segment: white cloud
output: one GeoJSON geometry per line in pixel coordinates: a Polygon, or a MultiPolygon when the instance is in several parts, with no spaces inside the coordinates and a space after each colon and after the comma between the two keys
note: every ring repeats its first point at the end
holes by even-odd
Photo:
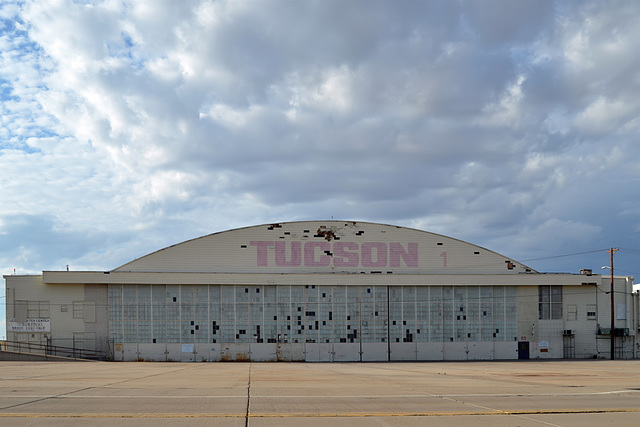
{"type": "Polygon", "coordinates": [[[157,248],[214,231],[271,221],[331,218],[378,221],[412,226],[461,238],[494,249],[550,253],[602,246],[606,237],[636,245],[638,228],[627,202],[638,198],[640,113],[640,61],[635,48],[640,37],[635,2],[509,2],[489,6],[463,2],[283,2],[255,3],[239,1],[203,2],[60,1],[3,3],[0,7],[0,98],[0,232],[7,243],[0,248],[0,267],[36,270],[67,265],[109,269],[157,248]],[[619,206],[617,221],[609,221],[603,205],[619,206]],[[613,185],[622,173],[625,186],[613,185]]]}
{"type": "Polygon", "coordinates": [[[585,109],[576,119],[576,127],[586,133],[591,134],[593,133],[604,136],[615,132],[619,129],[623,128],[626,123],[633,119],[637,119],[637,112],[640,106],[640,101],[636,102],[620,99],[613,101],[600,97],[589,104],[585,109]]]}
{"type": "Polygon", "coordinates": [[[523,115],[521,110],[521,106],[524,96],[522,86],[526,79],[523,75],[519,75],[516,80],[507,86],[497,102],[488,105],[484,107],[482,117],[477,121],[482,125],[504,126],[517,127],[523,115]]]}

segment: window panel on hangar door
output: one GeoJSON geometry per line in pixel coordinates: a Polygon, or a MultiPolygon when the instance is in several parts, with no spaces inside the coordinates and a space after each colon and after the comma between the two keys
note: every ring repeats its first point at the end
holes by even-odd
{"type": "Polygon", "coordinates": [[[247,331],[251,331],[251,326],[249,320],[250,309],[249,304],[250,292],[250,288],[246,286],[237,286],[235,289],[235,328],[234,332],[235,340],[229,342],[244,343],[249,343],[250,337],[247,331]]]}
{"type": "Polygon", "coordinates": [[[364,286],[361,291],[361,306],[360,315],[361,319],[360,324],[360,334],[363,342],[375,342],[375,293],[372,286],[364,286]]]}
{"type": "Polygon", "coordinates": [[[501,286],[493,286],[493,327],[494,341],[504,341],[505,335],[505,303],[504,305],[505,288],[501,286]]]}
{"type": "Polygon", "coordinates": [[[151,285],[137,285],[137,308],[138,338],[138,342],[143,343],[152,343],[152,315],[151,317],[152,304],[151,285]]]}
{"type": "Polygon", "coordinates": [[[332,303],[332,286],[319,285],[317,286],[318,292],[318,301],[316,315],[316,320],[318,323],[318,342],[323,343],[328,343],[333,341],[332,303]]]}
{"type": "Polygon", "coordinates": [[[180,285],[180,296],[181,342],[186,343],[194,342],[195,338],[195,333],[194,329],[195,323],[194,298],[193,294],[194,292],[194,285],[180,285]]]}
{"type": "Polygon", "coordinates": [[[389,336],[390,342],[402,342],[402,288],[397,286],[389,286],[389,336]]]}
{"type": "Polygon", "coordinates": [[[376,334],[375,342],[388,342],[388,330],[387,323],[388,317],[387,313],[388,309],[388,286],[375,286],[373,290],[375,301],[375,309],[374,313],[375,325],[375,336],[376,334]]]}
{"type": "Polygon", "coordinates": [[[152,339],[157,343],[166,342],[166,285],[152,285],[151,289],[152,293],[152,312],[153,324],[152,339]]]}
{"type": "Polygon", "coordinates": [[[166,285],[166,329],[167,343],[180,343],[180,301],[179,292],[180,290],[178,285],[166,285]]]}
{"type": "Polygon", "coordinates": [[[278,318],[277,323],[277,327],[279,332],[279,336],[278,338],[280,342],[285,343],[291,342],[291,334],[292,328],[291,324],[292,320],[291,301],[291,290],[290,286],[277,285],[276,288],[277,314],[278,318]]]}
{"type": "Polygon", "coordinates": [[[304,289],[305,297],[305,305],[302,311],[302,326],[304,326],[306,342],[314,343],[319,342],[319,335],[318,331],[319,325],[318,319],[319,307],[319,286],[313,285],[305,285],[304,289]]]}
{"type": "Polygon", "coordinates": [[[111,284],[108,287],[109,309],[109,327],[110,337],[115,343],[123,343],[122,326],[123,328],[122,317],[123,316],[122,309],[122,285],[118,284],[117,285],[111,284]]]}
{"type": "Polygon", "coordinates": [[[467,315],[467,320],[466,324],[467,330],[467,340],[473,342],[480,341],[481,337],[480,332],[480,323],[481,325],[480,311],[479,286],[466,286],[467,295],[466,299],[467,315]]]}
{"type": "Polygon", "coordinates": [[[429,286],[429,340],[433,342],[441,342],[443,339],[443,331],[442,327],[443,317],[443,295],[441,286],[429,286]]]}
{"type": "Polygon", "coordinates": [[[444,341],[454,341],[454,326],[453,319],[455,314],[453,306],[454,306],[453,290],[451,286],[444,286],[443,289],[442,303],[443,311],[443,337],[444,341]]]}
{"type": "Polygon", "coordinates": [[[429,287],[423,286],[416,286],[416,330],[415,341],[420,342],[427,342],[429,339],[429,326],[430,322],[429,309],[429,287]]]}
{"type": "Polygon", "coordinates": [[[221,314],[220,321],[222,333],[221,336],[221,342],[230,343],[234,343],[236,340],[236,314],[235,299],[234,295],[235,291],[234,286],[224,285],[221,288],[221,314]]]}
{"type": "Polygon", "coordinates": [[[347,328],[346,335],[347,342],[357,342],[360,332],[360,316],[361,304],[362,286],[350,286],[346,288],[347,313],[346,311],[347,318],[346,323],[347,328]]]}
{"type": "Polygon", "coordinates": [[[484,286],[480,288],[480,306],[481,328],[480,334],[481,336],[481,341],[493,341],[493,335],[494,331],[493,322],[493,288],[490,286],[484,286]]]}
{"type": "Polygon", "coordinates": [[[416,286],[403,286],[402,324],[403,336],[403,342],[414,342],[416,339],[416,334],[417,330],[416,325],[416,286]]]}
{"type": "Polygon", "coordinates": [[[505,289],[505,329],[504,340],[509,341],[517,338],[517,320],[518,322],[517,313],[517,291],[516,287],[512,286],[506,286],[505,289]]]}
{"type": "Polygon", "coordinates": [[[124,342],[134,343],[137,342],[137,289],[136,285],[123,285],[123,309],[124,331],[124,342]]]}
{"type": "Polygon", "coordinates": [[[467,311],[465,294],[466,292],[466,287],[459,286],[454,288],[454,340],[456,342],[463,342],[467,340],[467,333],[466,329],[467,317],[467,311]]]}
{"type": "Polygon", "coordinates": [[[250,332],[249,337],[249,341],[253,343],[261,343],[265,341],[263,334],[264,312],[262,294],[260,286],[252,286],[246,289],[249,289],[247,295],[249,300],[248,311],[248,329],[250,332]]]}
{"type": "Polygon", "coordinates": [[[346,318],[346,288],[342,286],[336,286],[333,291],[333,302],[331,314],[331,318],[333,323],[334,337],[334,342],[346,342],[347,329],[346,318]]]}
{"type": "Polygon", "coordinates": [[[262,332],[264,342],[274,343],[277,342],[277,327],[278,321],[277,298],[276,285],[271,286],[263,286],[262,289],[264,305],[262,332]]]}
{"type": "Polygon", "coordinates": [[[199,343],[204,343],[209,342],[209,335],[210,331],[209,322],[209,302],[210,298],[209,291],[209,286],[203,285],[197,285],[194,289],[195,293],[194,298],[195,320],[193,329],[195,334],[195,341],[199,343]]]}
{"type": "Polygon", "coordinates": [[[221,327],[221,314],[220,309],[221,299],[220,292],[221,286],[217,285],[208,285],[209,291],[209,316],[210,338],[212,343],[221,342],[220,325],[221,327]]]}

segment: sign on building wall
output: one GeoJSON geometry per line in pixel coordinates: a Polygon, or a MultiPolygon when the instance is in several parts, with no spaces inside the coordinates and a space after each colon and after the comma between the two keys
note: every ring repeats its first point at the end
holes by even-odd
{"type": "Polygon", "coordinates": [[[397,242],[386,243],[382,242],[366,242],[362,243],[350,242],[309,241],[305,242],[293,241],[288,244],[284,241],[251,241],[248,245],[256,247],[256,266],[267,266],[274,265],[282,267],[328,267],[332,265],[336,267],[398,267],[405,266],[411,268],[417,268],[419,264],[418,243],[409,243],[405,245],[397,242]]]}
{"type": "Polygon", "coordinates": [[[23,322],[17,322],[13,319],[9,320],[7,328],[9,332],[50,332],[50,318],[39,318],[37,319],[28,319],[23,322]]]}

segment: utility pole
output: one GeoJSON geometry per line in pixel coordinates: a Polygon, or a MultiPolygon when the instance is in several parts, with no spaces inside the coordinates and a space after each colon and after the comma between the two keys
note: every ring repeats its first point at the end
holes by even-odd
{"type": "Polygon", "coordinates": [[[611,317],[610,338],[610,344],[611,360],[615,360],[615,312],[614,289],[614,274],[613,259],[614,253],[618,251],[618,248],[611,248],[606,252],[610,254],[610,271],[611,275],[610,282],[611,317]]]}

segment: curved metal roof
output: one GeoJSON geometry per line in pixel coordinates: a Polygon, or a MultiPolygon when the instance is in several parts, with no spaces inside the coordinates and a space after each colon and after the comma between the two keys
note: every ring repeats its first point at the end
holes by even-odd
{"type": "Polygon", "coordinates": [[[470,243],[442,235],[404,227],[365,222],[331,220],[327,221],[304,221],[257,225],[211,234],[170,246],[132,261],[113,270],[119,272],[177,272],[210,273],[357,273],[406,274],[514,274],[534,271],[528,267],[500,254],[470,243]]]}

